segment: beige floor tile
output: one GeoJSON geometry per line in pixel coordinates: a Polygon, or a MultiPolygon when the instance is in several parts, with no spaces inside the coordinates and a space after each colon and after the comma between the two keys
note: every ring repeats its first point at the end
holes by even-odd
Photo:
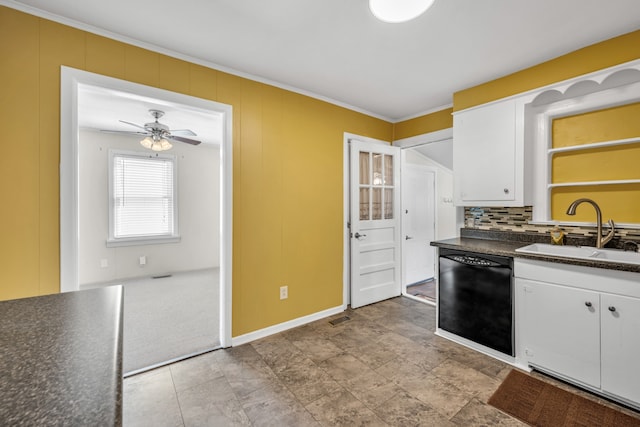
{"type": "Polygon", "coordinates": [[[225,377],[221,377],[211,381],[195,386],[177,394],[185,426],[199,426],[242,425],[250,425],[250,421],[227,381],[225,377]]]}
{"type": "Polygon", "coordinates": [[[478,371],[452,359],[448,359],[430,372],[444,380],[449,382],[465,392],[478,397],[481,401],[486,402],[500,384],[499,380],[488,376],[478,371]]]}
{"type": "Polygon", "coordinates": [[[169,365],[176,391],[179,392],[191,387],[195,386],[222,376],[224,376],[214,359],[213,353],[208,353],[203,355],[191,358],[175,364],[169,365]]]}
{"type": "Polygon", "coordinates": [[[404,392],[396,383],[375,372],[368,372],[366,374],[341,382],[345,389],[362,402],[368,407],[373,409],[404,392]]]}
{"type": "Polygon", "coordinates": [[[304,354],[313,361],[317,363],[338,355],[344,351],[334,344],[330,339],[313,335],[294,340],[290,340],[291,344],[300,350],[304,354]]]}
{"type": "Polygon", "coordinates": [[[378,426],[387,426],[387,424],[383,421],[371,410],[347,391],[336,394],[326,395],[306,406],[307,409],[320,424],[324,426],[357,426],[361,427],[378,426]]]}
{"type": "Polygon", "coordinates": [[[306,417],[309,421],[314,421],[312,416],[306,410],[299,400],[289,391],[284,387],[276,392],[267,393],[263,393],[260,399],[254,397],[246,402],[242,406],[252,425],[284,425],[285,420],[300,420],[306,417]]]}
{"type": "Polygon", "coordinates": [[[472,399],[469,403],[456,414],[451,420],[454,423],[459,426],[481,426],[514,427],[526,426],[527,424],[520,421],[506,414],[499,410],[476,399],[472,399]]]}
{"type": "Polygon", "coordinates": [[[464,391],[447,381],[430,373],[422,373],[424,374],[407,377],[398,380],[398,385],[408,392],[412,396],[429,405],[435,409],[440,414],[448,419],[452,417],[472,399],[473,395],[464,391]]]}
{"type": "Polygon", "coordinates": [[[430,426],[445,427],[454,425],[448,419],[440,414],[430,406],[411,396],[405,393],[397,396],[397,398],[392,399],[375,408],[374,411],[381,419],[391,426],[430,426]]]}
{"type": "Polygon", "coordinates": [[[428,372],[407,360],[401,357],[394,358],[385,364],[377,368],[375,371],[386,378],[395,382],[398,383],[404,378],[410,378],[428,372]]]}
{"type": "Polygon", "coordinates": [[[325,395],[330,394],[339,393],[343,391],[343,387],[337,382],[327,373],[321,370],[309,372],[309,377],[305,380],[288,386],[291,391],[302,404],[306,404],[312,402],[325,395]]]}
{"type": "Polygon", "coordinates": [[[352,379],[373,371],[373,370],[354,356],[348,353],[343,353],[343,354],[330,358],[322,362],[319,366],[327,372],[333,379],[340,381],[352,379]]]}
{"type": "MultiPolygon", "coordinates": [[[[123,415],[125,426],[224,426],[228,425],[277,426],[452,426],[521,426],[520,422],[485,403],[512,368],[508,365],[434,334],[436,308],[405,298],[393,299],[345,312],[352,319],[333,326],[325,319],[237,347],[220,350],[128,378],[124,381],[123,415]]],[[[534,372],[537,377],[576,392],[576,388],[534,372]]],[[[587,393],[577,391],[595,400],[602,400],[587,393]]]]}
{"type": "Polygon", "coordinates": [[[398,357],[392,346],[386,344],[381,342],[376,343],[368,343],[357,346],[351,346],[347,349],[345,349],[349,354],[353,355],[372,369],[376,369],[381,366],[398,357]]]}
{"type": "Polygon", "coordinates": [[[167,366],[127,378],[123,384],[123,425],[128,426],[160,426],[164,427],[183,426],[183,421],[170,370],[167,366]]]}

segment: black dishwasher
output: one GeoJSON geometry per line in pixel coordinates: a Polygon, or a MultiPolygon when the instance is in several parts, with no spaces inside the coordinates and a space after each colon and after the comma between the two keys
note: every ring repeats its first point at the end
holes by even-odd
{"type": "Polygon", "coordinates": [[[513,300],[513,258],[507,257],[481,254],[470,252],[440,248],[439,253],[438,310],[438,328],[514,357],[513,300]]]}

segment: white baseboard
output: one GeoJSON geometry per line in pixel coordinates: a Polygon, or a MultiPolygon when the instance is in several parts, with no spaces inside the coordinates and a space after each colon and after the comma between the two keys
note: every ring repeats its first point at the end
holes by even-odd
{"type": "Polygon", "coordinates": [[[345,311],[347,307],[342,305],[337,307],[332,308],[318,312],[272,326],[232,338],[231,346],[237,346],[281,332],[319,320],[345,311]]]}

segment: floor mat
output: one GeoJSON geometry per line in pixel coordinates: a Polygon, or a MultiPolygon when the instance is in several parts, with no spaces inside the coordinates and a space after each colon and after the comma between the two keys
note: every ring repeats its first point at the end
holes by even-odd
{"type": "Polygon", "coordinates": [[[560,388],[519,371],[512,370],[487,403],[513,416],[530,425],[543,427],[548,426],[558,427],[565,426],[623,427],[640,426],[640,418],[635,418],[621,412],[560,388]]]}

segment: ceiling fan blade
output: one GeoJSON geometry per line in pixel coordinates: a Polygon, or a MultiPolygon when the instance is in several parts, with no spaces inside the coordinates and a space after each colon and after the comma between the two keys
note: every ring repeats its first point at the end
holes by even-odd
{"type": "Polygon", "coordinates": [[[132,131],[126,131],[108,130],[102,129],[101,132],[119,134],[138,135],[147,136],[152,135],[148,132],[132,131]]]}
{"type": "Polygon", "coordinates": [[[174,136],[172,135],[167,137],[168,139],[175,140],[175,141],[187,143],[193,145],[197,145],[201,144],[201,141],[199,141],[191,139],[178,136],[174,136]]]}
{"type": "Polygon", "coordinates": [[[141,129],[146,130],[146,128],[137,124],[129,122],[122,120],[118,120],[122,123],[130,125],[141,129]]]}
{"type": "Polygon", "coordinates": [[[196,136],[198,135],[191,130],[189,129],[179,129],[177,130],[170,130],[170,132],[173,136],[173,134],[178,134],[186,136],[196,136]]]}

